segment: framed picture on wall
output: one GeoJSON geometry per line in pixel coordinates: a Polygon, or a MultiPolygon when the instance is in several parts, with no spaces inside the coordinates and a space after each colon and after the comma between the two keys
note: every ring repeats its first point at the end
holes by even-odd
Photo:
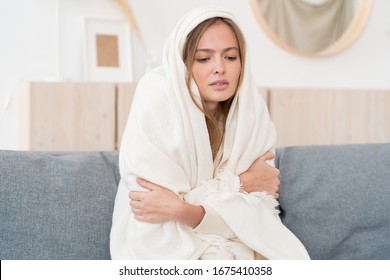
{"type": "Polygon", "coordinates": [[[132,59],[130,28],[129,24],[126,20],[91,18],[85,18],[84,23],[84,61],[85,81],[100,82],[129,82],[133,81],[132,59]]]}

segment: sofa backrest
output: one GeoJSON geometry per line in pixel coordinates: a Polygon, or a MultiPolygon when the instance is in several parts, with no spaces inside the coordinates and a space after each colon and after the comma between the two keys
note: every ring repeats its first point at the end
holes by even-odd
{"type": "MultiPolygon", "coordinates": [[[[118,152],[85,152],[65,153],[0,151],[0,259],[110,259],[109,246],[109,237],[113,207],[118,183],[120,178],[118,166],[118,152]]],[[[280,201],[282,221],[305,245],[312,259],[390,259],[390,143],[353,145],[298,147],[277,148],[276,166],[281,170],[280,201]]]]}
{"type": "Polygon", "coordinates": [[[279,149],[276,163],[281,172],[280,198],[279,199],[282,210],[282,220],[285,225],[300,238],[306,247],[312,259],[390,259],[390,144],[356,144],[350,145],[299,147],[288,147],[279,149]]]}
{"type": "Polygon", "coordinates": [[[0,255],[0,259],[110,259],[109,248],[109,234],[111,226],[112,211],[119,177],[117,152],[87,152],[65,153],[5,151],[0,151],[0,255]]]}

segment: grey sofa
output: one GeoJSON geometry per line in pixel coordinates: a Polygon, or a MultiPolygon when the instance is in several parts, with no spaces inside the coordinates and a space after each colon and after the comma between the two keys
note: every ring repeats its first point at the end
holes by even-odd
{"type": "MultiPolygon", "coordinates": [[[[111,218],[117,186],[120,178],[118,167],[118,152],[80,152],[66,153],[44,152],[0,151],[0,259],[110,259],[109,248],[109,237],[111,218]]],[[[390,259],[390,144],[354,144],[356,145],[288,147],[278,149],[276,163],[281,172],[280,199],[282,222],[295,233],[305,245],[312,259],[390,259]]]]}

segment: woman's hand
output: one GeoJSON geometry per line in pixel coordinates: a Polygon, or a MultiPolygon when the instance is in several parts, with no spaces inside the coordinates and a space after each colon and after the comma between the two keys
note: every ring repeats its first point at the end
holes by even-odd
{"type": "Polygon", "coordinates": [[[173,191],[143,179],[137,177],[137,183],[142,187],[150,191],[147,192],[133,191],[129,193],[130,203],[131,208],[136,220],[151,223],[163,223],[169,221],[175,221],[186,224],[195,228],[200,223],[204,216],[204,210],[202,206],[188,204],[177,196],[173,191]]]}
{"type": "Polygon", "coordinates": [[[239,175],[242,186],[245,191],[249,193],[254,192],[262,192],[264,191],[277,198],[279,197],[278,193],[280,181],[278,175],[279,177],[280,172],[277,168],[273,167],[266,162],[267,160],[271,160],[275,158],[275,155],[271,152],[267,152],[262,156],[257,159],[249,168],[248,170],[243,173],[239,175]]]}
{"type": "Polygon", "coordinates": [[[149,191],[147,192],[133,191],[129,193],[130,203],[131,208],[137,220],[152,223],[162,223],[167,221],[174,220],[174,213],[180,210],[181,206],[183,202],[175,193],[165,188],[143,179],[137,177],[137,183],[141,186],[149,191]]]}

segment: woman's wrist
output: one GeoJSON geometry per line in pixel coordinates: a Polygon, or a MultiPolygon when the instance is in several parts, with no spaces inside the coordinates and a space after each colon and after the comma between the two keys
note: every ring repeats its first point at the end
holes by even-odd
{"type": "Polygon", "coordinates": [[[238,176],[240,181],[240,190],[245,191],[243,192],[248,192],[248,188],[247,190],[248,185],[247,176],[247,172],[243,172],[245,173],[242,173],[238,176]]]}
{"type": "Polygon", "coordinates": [[[184,201],[183,200],[181,204],[175,212],[176,214],[175,220],[180,223],[185,224],[193,228],[195,228],[199,225],[203,218],[205,214],[205,211],[202,205],[193,205],[188,203],[184,201]]]}

